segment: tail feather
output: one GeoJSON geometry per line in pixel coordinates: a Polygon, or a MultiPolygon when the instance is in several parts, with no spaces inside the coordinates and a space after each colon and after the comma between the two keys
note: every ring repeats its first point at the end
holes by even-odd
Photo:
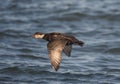
{"type": "Polygon", "coordinates": [[[79,41],[76,43],[82,47],[84,44],[84,42],[83,41],[79,41]]]}

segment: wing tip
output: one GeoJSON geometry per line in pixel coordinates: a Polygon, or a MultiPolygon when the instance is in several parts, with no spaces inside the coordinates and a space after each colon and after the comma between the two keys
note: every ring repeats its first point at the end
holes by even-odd
{"type": "Polygon", "coordinates": [[[60,66],[55,67],[53,66],[51,67],[55,70],[53,71],[58,71],[59,67],[60,66]]]}

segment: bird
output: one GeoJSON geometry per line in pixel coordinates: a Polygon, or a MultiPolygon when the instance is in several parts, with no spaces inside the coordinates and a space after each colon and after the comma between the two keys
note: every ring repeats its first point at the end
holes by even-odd
{"type": "Polygon", "coordinates": [[[38,39],[43,39],[49,42],[47,44],[48,53],[48,57],[49,57],[52,68],[56,71],[59,69],[60,64],[62,57],[62,52],[64,52],[69,58],[71,55],[72,46],[73,44],[78,45],[82,47],[84,43],[83,41],[79,41],[78,39],[73,36],[57,32],[47,33],[35,32],[32,37],[38,39]]]}

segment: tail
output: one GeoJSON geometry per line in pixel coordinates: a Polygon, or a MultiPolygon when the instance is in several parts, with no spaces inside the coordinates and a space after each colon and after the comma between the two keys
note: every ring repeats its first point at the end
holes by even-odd
{"type": "Polygon", "coordinates": [[[77,41],[76,43],[82,47],[84,44],[84,42],[82,41],[77,41]]]}

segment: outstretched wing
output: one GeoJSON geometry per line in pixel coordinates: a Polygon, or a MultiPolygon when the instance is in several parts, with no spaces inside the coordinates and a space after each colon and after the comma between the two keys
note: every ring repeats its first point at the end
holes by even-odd
{"type": "Polygon", "coordinates": [[[63,50],[66,55],[68,56],[72,55],[71,54],[72,45],[67,45],[63,48],[65,49],[63,50]]]}
{"type": "Polygon", "coordinates": [[[56,71],[60,68],[59,67],[61,60],[62,56],[61,55],[64,48],[67,42],[68,41],[62,40],[57,40],[50,42],[47,44],[48,52],[51,64],[54,70],[56,71]]]}

